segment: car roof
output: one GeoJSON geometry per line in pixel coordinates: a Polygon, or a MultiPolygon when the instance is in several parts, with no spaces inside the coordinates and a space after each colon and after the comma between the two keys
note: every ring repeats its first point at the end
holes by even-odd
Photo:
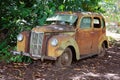
{"type": "Polygon", "coordinates": [[[99,16],[103,17],[104,16],[100,13],[92,12],[74,12],[70,11],[67,11],[63,12],[56,12],[56,14],[66,14],[79,16],[99,16]]]}

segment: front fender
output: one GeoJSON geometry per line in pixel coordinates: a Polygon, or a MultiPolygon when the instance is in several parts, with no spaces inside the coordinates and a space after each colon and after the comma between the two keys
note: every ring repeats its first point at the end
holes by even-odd
{"type": "Polygon", "coordinates": [[[58,57],[61,55],[62,55],[63,51],[68,47],[70,46],[74,47],[76,53],[75,56],[76,54],[76,59],[79,59],[80,57],[79,49],[77,44],[75,40],[75,39],[68,35],[56,35],[58,36],[54,36],[50,39],[49,40],[47,46],[47,55],[53,57],[57,58],[58,57]],[[52,46],[51,43],[52,38],[56,38],[58,41],[58,45],[56,46],[52,46]]]}

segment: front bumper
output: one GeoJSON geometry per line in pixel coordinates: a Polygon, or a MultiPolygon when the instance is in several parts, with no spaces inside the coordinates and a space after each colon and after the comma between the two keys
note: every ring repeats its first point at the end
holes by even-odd
{"type": "Polygon", "coordinates": [[[56,60],[57,58],[49,56],[41,55],[43,56],[33,56],[29,53],[20,52],[16,51],[11,51],[11,54],[15,55],[19,55],[28,56],[35,60],[41,59],[43,62],[44,59],[49,60],[56,60]]]}

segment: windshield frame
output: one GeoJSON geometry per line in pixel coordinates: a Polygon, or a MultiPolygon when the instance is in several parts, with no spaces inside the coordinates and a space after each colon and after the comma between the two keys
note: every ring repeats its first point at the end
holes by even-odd
{"type": "Polygon", "coordinates": [[[71,24],[74,24],[78,17],[77,15],[69,14],[55,14],[52,16],[47,18],[46,21],[54,21],[52,22],[57,21],[67,22],[71,24]]]}

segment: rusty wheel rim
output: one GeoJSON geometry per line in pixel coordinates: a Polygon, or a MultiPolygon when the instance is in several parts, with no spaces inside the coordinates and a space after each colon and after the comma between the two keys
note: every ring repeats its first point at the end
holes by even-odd
{"type": "Polygon", "coordinates": [[[102,44],[100,51],[99,56],[104,56],[106,52],[106,49],[104,44],[102,44]]]}
{"type": "Polygon", "coordinates": [[[65,52],[64,52],[63,56],[61,58],[61,63],[62,65],[66,65],[69,61],[69,56],[70,58],[68,51],[67,51],[65,52]]]}

